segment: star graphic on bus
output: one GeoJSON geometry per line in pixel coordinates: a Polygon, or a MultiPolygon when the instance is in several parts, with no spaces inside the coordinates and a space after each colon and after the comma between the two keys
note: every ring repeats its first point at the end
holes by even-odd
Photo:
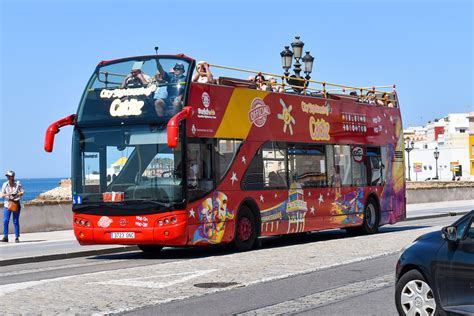
{"type": "Polygon", "coordinates": [[[310,209],[310,213],[314,215],[315,213],[315,209],[313,205],[310,209]]]}
{"type": "Polygon", "coordinates": [[[264,199],[263,195],[260,195],[259,199],[260,197],[260,202],[263,203],[264,203],[264,199]]]}
{"type": "Polygon", "coordinates": [[[324,202],[323,195],[320,193],[318,201],[319,203],[319,205],[324,202]]]}
{"type": "Polygon", "coordinates": [[[242,156],[242,160],[241,160],[243,164],[246,164],[246,157],[244,156],[242,156]]]}
{"type": "Polygon", "coordinates": [[[189,209],[189,217],[191,217],[195,218],[195,212],[192,208],[190,211],[189,209]]]}
{"type": "Polygon", "coordinates": [[[293,105],[286,106],[286,105],[282,99],[280,99],[280,103],[282,106],[282,113],[277,115],[278,119],[279,119],[283,120],[284,124],[283,131],[285,134],[288,126],[290,133],[290,135],[293,135],[293,131],[292,124],[296,123],[295,119],[291,116],[292,106],[293,105]]]}
{"type": "Polygon", "coordinates": [[[230,180],[231,180],[232,184],[233,186],[235,181],[236,182],[238,179],[235,172],[232,172],[232,176],[230,180]]]}

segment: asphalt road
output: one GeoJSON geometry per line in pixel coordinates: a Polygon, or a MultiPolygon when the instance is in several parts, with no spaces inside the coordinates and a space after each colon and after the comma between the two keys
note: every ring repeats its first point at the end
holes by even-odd
{"type": "Polygon", "coordinates": [[[455,216],[406,222],[384,227],[380,234],[369,236],[349,237],[341,230],[286,237],[264,239],[260,249],[244,253],[234,253],[223,247],[207,248],[165,249],[159,256],[151,257],[135,252],[6,266],[0,269],[0,309],[7,314],[45,313],[50,314],[72,314],[85,313],[150,315],[163,314],[201,315],[228,314],[260,315],[277,314],[328,315],[395,315],[393,282],[395,264],[400,250],[422,233],[437,229],[454,221],[455,216]],[[21,301],[29,304],[15,304],[21,301]]]}

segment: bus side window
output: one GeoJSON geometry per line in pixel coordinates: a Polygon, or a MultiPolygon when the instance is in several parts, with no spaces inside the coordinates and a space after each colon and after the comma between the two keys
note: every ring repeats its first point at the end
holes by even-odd
{"type": "Polygon", "coordinates": [[[208,139],[194,141],[191,138],[187,147],[187,161],[186,165],[188,197],[192,200],[193,199],[199,198],[211,191],[214,187],[213,168],[211,151],[212,147],[212,141],[208,139]]]}
{"type": "Polygon", "coordinates": [[[217,139],[215,148],[216,166],[216,180],[219,181],[223,178],[225,174],[228,170],[235,157],[236,154],[242,142],[241,140],[227,139],[217,139]]]}
{"type": "Polygon", "coordinates": [[[367,175],[365,159],[366,157],[363,153],[363,149],[362,146],[353,146],[352,149],[357,149],[362,150],[362,152],[357,152],[363,156],[359,157],[354,157],[354,150],[350,150],[352,151],[352,163],[353,185],[356,186],[366,186],[367,184],[367,175]]]}
{"type": "Polygon", "coordinates": [[[263,162],[261,149],[259,149],[254,157],[251,162],[245,174],[242,182],[242,186],[244,190],[258,190],[263,189],[264,185],[263,166],[263,162]]]}
{"type": "Polygon", "coordinates": [[[287,188],[286,174],[286,150],[284,146],[276,142],[266,142],[259,150],[252,160],[246,172],[242,182],[242,186],[244,190],[276,189],[283,189],[287,188]]]}
{"type": "Polygon", "coordinates": [[[382,155],[380,147],[367,147],[366,152],[367,175],[368,181],[369,186],[377,186],[383,184],[383,175],[384,165],[382,161],[382,155]]]}
{"type": "Polygon", "coordinates": [[[352,160],[350,146],[348,145],[334,145],[334,154],[335,170],[339,172],[341,184],[342,186],[352,185],[352,160]]]}
{"type": "Polygon", "coordinates": [[[326,187],[327,185],[326,163],[325,148],[323,145],[295,144],[293,145],[289,145],[288,150],[290,177],[291,181],[297,181],[304,188],[315,188],[326,187]]]}

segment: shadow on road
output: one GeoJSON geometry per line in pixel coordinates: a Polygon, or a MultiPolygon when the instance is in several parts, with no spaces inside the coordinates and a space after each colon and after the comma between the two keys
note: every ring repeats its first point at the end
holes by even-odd
{"type": "MultiPolygon", "coordinates": [[[[192,247],[170,248],[166,247],[162,251],[155,254],[146,254],[140,251],[111,254],[89,257],[90,260],[122,260],[126,259],[155,260],[183,260],[219,256],[231,254],[235,252],[230,245],[213,245],[206,247],[192,247]]],[[[350,238],[354,236],[348,234],[342,229],[326,231],[294,234],[279,236],[266,237],[260,238],[260,244],[258,249],[268,249],[305,244],[309,243],[350,238]]],[[[423,225],[411,225],[409,226],[385,226],[380,229],[380,234],[386,234],[404,231],[422,229],[431,226],[423,225]]]]}

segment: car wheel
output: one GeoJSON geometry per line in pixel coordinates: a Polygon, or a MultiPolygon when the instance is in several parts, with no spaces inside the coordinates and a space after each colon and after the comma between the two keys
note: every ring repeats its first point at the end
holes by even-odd
{"type": "Polygon", "coordinates": [[[157,245],[137,245],[137,246],[140,250],[146,254],[158,254],[163,248],[163,246],[157,245]]]}
{"type": "Polygon", "coordinates": [[[403,275],[398,281],[396,285],[395,297],[396,305],[399,315],[429,315],[427,316],[435,315],[436,311],[436,304],[433,291],[423,275],[418,270],[411,270],[403,275]]]}
{"type": "Polygon", "coordinates": [[[235,248],[239,251],[247,251],[253,248],[256,243],[257,237],[257,230],[255,217],[251,210],[247,206],[242,206],[239,210],[236,220],[235,225],[235,232],[233,244],[235,248]]]}

